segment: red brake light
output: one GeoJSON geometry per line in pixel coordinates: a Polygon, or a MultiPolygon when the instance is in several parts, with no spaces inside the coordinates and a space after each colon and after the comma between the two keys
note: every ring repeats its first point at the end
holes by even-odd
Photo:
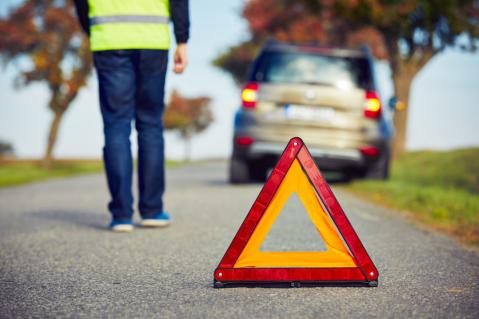
{"type": "Polygon", "coordinates": [[[380,117],[381,111],[381,103],[376,93],[371,91],[367,91],[366,94],[366,99],[364,113],[365,117],[373,119],[377,119],[380,117]]]}
{"type": "Polygon", "coordinates": [[[240,145],[245,146],[250,145],[254,142],[254,138],[247,136],[238,136],[237,138],[236,136],[235,143],[238,145],[240,145]]]}
{"type": "Polygon", "coordinates": [[[257,83],[252,82],[245,85],[242,91],[241,97],[242,99],[242,103],[243,107],[248,108],[253,108],[256,106],[257,96],[258,89],[259,87],[257,83]]]}
{"type": "Polygon", "coordinates": [[[379,152],[378,148],[374,147],[362,147],[364,148],[360,148],[360,152],[364,155],[366,156],[375,157],[379,156],[379,152]]]}

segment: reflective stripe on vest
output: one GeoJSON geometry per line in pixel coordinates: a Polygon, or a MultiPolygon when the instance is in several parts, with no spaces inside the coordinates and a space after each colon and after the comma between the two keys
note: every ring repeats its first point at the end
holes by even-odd
{"type": "Polygon", "coordinates": [[[89,13],[90,21],[90,46],[92,51],[131,49],[168,49],[170,45],[169,16],[169,0],[98,0],[88,0],[90,9],[89,13]]]}
{"type": "Polygon", "coordinates": [[[95,25],[109,23],[152,23],[169,24],[169,17],[159,16],[133,15],[113,15],[115,16],[110,16],[92,17],[90,20],[90,25],[95,25]]]}

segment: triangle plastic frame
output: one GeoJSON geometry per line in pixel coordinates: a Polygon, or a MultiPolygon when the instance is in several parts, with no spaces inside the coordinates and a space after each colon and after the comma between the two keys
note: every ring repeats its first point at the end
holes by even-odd
{"type": "Polygon", "coordinates": [[[219,288],[227,286],[259,286],[282,285],[296,287],[303,285],[311,286],[322,285],[361,285],[374,287],[378,285],[378,272],[375,266],[326,181],[322,176],[312,157],[303,141],[298,137],[294,137],[289,142],[277,164],[270,175],[218,266],[214,272],[214,287],[219,288]],[[235,264],[249,240],[259,222],[263,216],[289,169],[295,159],[297,159],[326,210],[346,244],[357,266],[353,267],[324,268],[292,267],[258,268],[254,267],[234,268],[235,264]]]}

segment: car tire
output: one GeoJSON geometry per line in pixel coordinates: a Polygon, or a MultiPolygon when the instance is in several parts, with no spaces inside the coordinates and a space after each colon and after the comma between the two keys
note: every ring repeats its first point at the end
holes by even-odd
{"type": "Polygon", "coordinates": [[[232,158],[230,162],[229,171],[229,181],[231,184],[235,184],[248,183],[250,180],[249,169],[246,161],[240,160],[236,158],[232,158]]]}
{"type": "Polygon", "coordinates": [[[377,160],[373,162],[371,166],[369,167],[365,173],[364,177],[367,179],[383,180],[387,180],[389,178],[390,154],[389,150],[386,150],[377,160]]]}
{"type": "Polygon", "coordinates": [[[251,161],[248,165],[249,172],[250,178],[252,181],[259,182],[264,182],[266,181],[267,173],[267,168],[264,163],[260,162],[251,163],[251,161]]]}

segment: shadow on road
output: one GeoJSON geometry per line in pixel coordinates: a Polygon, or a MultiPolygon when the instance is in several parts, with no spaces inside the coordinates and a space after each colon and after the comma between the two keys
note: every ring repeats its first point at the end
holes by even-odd
{"type": "Polygon", "coordinates": [[[107,230],[107,227],[105,225],[105,218],[93,212],[73,210],[49,210],[45,211],[34,211],[28,214],[34,219],[49,220],[57,222],[64,224],[73,225],[84,228],[100,230],[107,230]]]}

